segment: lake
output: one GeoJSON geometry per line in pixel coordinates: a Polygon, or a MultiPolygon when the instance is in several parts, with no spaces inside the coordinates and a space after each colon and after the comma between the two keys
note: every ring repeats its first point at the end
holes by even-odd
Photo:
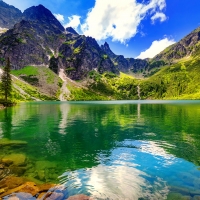
{"type": "Polygon", "coordinates": [[[97,102],[42,102],[22,103],[14,107],[0,111],[0,159],[7,159],[13,157],[17,157],[19,166],[26,166],[25,170],[14,170],[13,172],[16,176],[20,176],[43,183],[46,182],[57,183],[64,186],[68,196],[76,194],[85,194],[96,199],[122,200],[149,199],[200,199],[200,101],[117,101],[97,102]]]}

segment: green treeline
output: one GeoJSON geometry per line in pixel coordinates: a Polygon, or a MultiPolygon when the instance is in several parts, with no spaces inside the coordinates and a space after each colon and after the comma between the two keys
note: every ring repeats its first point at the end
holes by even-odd
{"type": "Polygon", "coordinates": [[[200,87],[199,83],[200,79],[200,59],[196,58],[198,59],[192,59],[179,61],[179,62],[170,66],[163,67],[160,71],[151,77],[147,79],[146,79],[140,83],[141,91],[141,95],[143,99],[200,99],[200,87]]]}

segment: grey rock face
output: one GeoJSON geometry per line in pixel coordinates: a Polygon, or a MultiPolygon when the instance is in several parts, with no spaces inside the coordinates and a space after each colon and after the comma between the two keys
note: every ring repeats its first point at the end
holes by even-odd
{"type": "Polygon", "coordinates": [[[103,46],[102,44],[101,47],[105,52],[106,52],[109,57],[113,59],[116,58],[117,55],[114,54],[110,48],[108,43],[106,41],[103,46]]]}
{"type": "Polygon", "coordinates": [[[112,61],[114,64],[120,71],[125,72],[129,72],[130,70],[135,72],[139,70],[143,69],[148,66],[148,61],[146,60],[130,58],[124,58],[124,56],[122,55],[117,55],[112,52],[107,42],[106,41],[104,45],[101,45],[101,47],[112,60],[112,61]]]}
{"type": "Polygon", "coordinates": [[[79,34],[71,27],[67,27],[66,30],[68,33],[71,33],[77,35],[79,34]]]}
{"type": "Polygon", "coordinates": [[[92,70],[95,70],[101,73],[108,71],[115,73],[118,72],[110,59],[106,54],[99,46],[94,38],[81,36],[72,28],[70,27],[65,30],[51,12],[41,5],[38,6],[34,6],[24,11],[22,16],[23,20],[15,25],[13,29],[11,29],[2,35],[0,37],[0,65],[4,65],[6,56],[10,58],[12,69],[19,69],[29,65],[38,66],[49,66],[56,74],[60,68],[64,69],[67,75],[71,78],[77,80],[81,79],[87,76],[88,72],[92,70]]]}
{"type": "Polygon", "coordinates": [[[53,51],[54,53],[58,47],[62,42],[64,36],[60,30],[60,34],[56,34],[46,29],[40,24],[38,22],[26,21],[22,20],[21,22],[15,25],[13,29],[11,29],[4,34],[0,36],[0,64],[3,65],[5,64],[4,61],[6,57],[10,58],[12,69],[19,69],[29,65],[34,65],[41,66],[39,65],[48,66],[50,57],[53,51]]]}
{"type": "Polygon", "coordinates": [[[52,58],[51,61],[51,69],[55,71],[61,68],[64,69],[68,77],[72,78],[70,79],[78,80],[82,79],[87,76],[88,72],[92,70],[95,70],[101,73],[108,71],[115,73],[119,73],[110,59],[106,54],[99,46],[94,38],[79,35],[71,34],[67,34],[67,36],[66,40],[61,46],[59,49],[59,56],[56,60],[56,58],[52,58]]]}
{"type": "Polygon", "coordinates": [[[64,31],[64,28],[51,12],[52,11],[50,11],[42,5],[37,5],[39,6],[33,6],[29,8],[24,11],[23,16],[22,18],[27,21],[39,22],[41,26],[42,24],[46,30],[51,31],[57,34],[64,31]]]}
{"type": "Polygon", "coordinates": [[[2,28],[6,28],[8,29],[13,28],[14,25],[19,22],[22,18],[22,12],[18,9],[13,6],[9,5],[2,1],[0,1],[0,27],[2,28]]]}

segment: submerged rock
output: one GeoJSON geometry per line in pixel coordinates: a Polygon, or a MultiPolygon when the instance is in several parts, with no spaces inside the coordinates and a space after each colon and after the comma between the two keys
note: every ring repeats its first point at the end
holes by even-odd
{"type": "Polygon", "coordinates": [[[4,156],[1,161],[3,163],[9,166],[10,165],[12,164],[16,166],[25,166],[26,164],[26,156],[23,154],[11,154],[4,156]]]}
{"type": "Polygon", "coordinates": [[[32,197],[32,195],[28,193],[21,192],[19,193],[13,194],[8,197],[7,196],[7,200],[33,200],[37,198],[32,197]]]}
{"type": "Polygon", "coordinates": [[[66,200],[94,200],[92,198],[83,194],[79,194],[77,195],[71,196],[66,200]]]}
{"type": "Polygon", "coordinates": [[[6,168],[2,168],[4,169],[0,169],[0,180],[1,180],[10,174],[10,169],[6,168]]]}
{"type": "Polygon", "coordinates": [[[168,200],[191,200],[191,196],[186,196],[179,193],[172,192],[168,194],[167,199],[168,200]]]}
{"type": "Polygon", "coordinates": [[[31,194],[33,196],[35,196],[39,191],[39,189],[34,182],[27,182],[23,184],[18,187],[8,190],[7,192],[2,194],[1,196],[0,194],[0,198],[3,197],[7,196],[14,193],[18,193],[21,192],[31,194]]]}
{"type": "MultiPolygon", "coordinates": [[[[58,190],[59,186],[57,186],[54,184],[40,184],[38,185],[34,182],[27,182],[29,181],[25,178],[24,178],[9,176],[0,181],[0,199],[3,197],[10,200],[18,199],[23,200],[28,199],[32,199],[30,200],[36,199],[35,196],[38,199],[44,199],[41,197],[45,197],[46,194],[51,193],[51,196],[54,192],[58,193],[62,193],[60,195],[61,196],[65,197],[65,193],[61,191],[58,190]]],[[[51,197],[58,196],[60,196],[56,194],[55,194],[51,197]]]]}
{"type": "Polygon", "coordinates": [[[47,161],[37,161],[35,165],[36,170],[42,170],[56,168],[57,166],[55,163],[47,161]]]}
{"type": "Polygon", "coordinates": [[[19,177],[23,175],[27,169],[26,167],[10,166],[12,167],[8,168],[12,171],[11,172],[17,176],[19,176],[19,177]]]}
{"type": "Polygon", "coordinates": [[[2,139],[0,139],[0,147],[3,146],[22,146],[27,145],[27,142],[26,141],[14,140],[10,140],[6,138],[2,139]]]}
{"type": "Polygon", "coordinates": [[[43,199],[46,200],[62,200],[64,198],[64,194],[59,192],[60,193],[56,192],[51,192],[47,193],[43,199]]]}
{"type": "Polygon", "coordinates": [[[195,195],[192,200],[200,200],[200,195],[195,195]]]}
{"type": "Polygon", "coordinates": [[[11,189],[15,188],[23,184],[27,181],[25,178],[16,177],[12,176],[9,176],[0,181],[0,188],[4,188],[11,189]]]}

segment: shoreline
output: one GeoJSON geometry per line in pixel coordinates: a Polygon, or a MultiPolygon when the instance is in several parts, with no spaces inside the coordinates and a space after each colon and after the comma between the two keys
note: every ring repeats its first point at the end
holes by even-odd
{"type": "Polygon", "coordinates": [[[13,176],[11,175],[12,176],[7,176],[3,178],[0,182],[0,200],[4,199],[5,198],[8,200],[33,199],[31,200],[43,200],[47,199],[54,200],[60,199],[67,200],[92,200],[94,199],[84,194],[78,194],[71,196],[69,196],[67,189],[62,185],[50,183],[36,184],[35,182],[31,181],[26,178],[13,176]]]}

